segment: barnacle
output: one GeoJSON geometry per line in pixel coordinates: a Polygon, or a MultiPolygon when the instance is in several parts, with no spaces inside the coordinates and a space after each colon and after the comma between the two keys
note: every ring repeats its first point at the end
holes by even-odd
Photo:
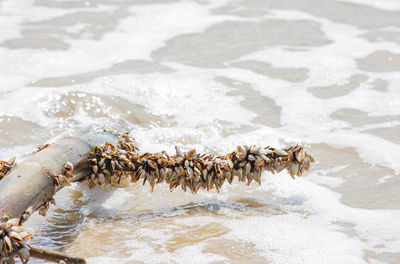
{"type": "Polygon", "coordinates": [[[43,145],[38,145],[37,148],[37,152],[39,152],[44,149],[48,147],[53,144],[55,143],[48,143],[43,145]]]}
{"type": "Polygon", "coordinates": [[[192,193],[197,193],[199,189],[213,189],[220,190],[225,181],[231,184],[236,176],[240,182],[246,182],[250,184],[253,180],[261,185],[261,175],[265,170],[274,174],[286,169],[292,177],[302,175],[304,170],[308,171],[314,159],[309,153],[305,152],[303,147],[299,145],[291,146],[281,149],[270,147],[239,145],[237,150],[223,156],[215,156],[197,153],[195,149],[185,152],[176,146],[176,155],[169,155],[164,151],[155,154],[145,153],[139,154],[134,139],[126,133],[120,135],[120,144],[116,147],[108,142],[104,145],[96,145],[90,153],[91,167],[92,173],[89,179],[89,189],[97,185],[119,184],[122,177],[130,177],[131,182],[138,182],[141,178],[144,184],[149,182],[152,192],[155,184],[165,182],[170,185],[170,191],[179,186],[185,191],[187,187],[192,193]]]}
{"type": "MultiPolygon", "coordinates": [[[[127,133],[121,134],[113,132],[119,136],[121,142],[116,146],[106,141],[104,145],[96,145],[89,153],[88,163],[91,173],[87,178],[89,183],[89,188],[93,188],[98,185],[120,184],[123,178],[130,179],[131,183],[142,180],[143,185],[147,182],[153,191],[155,185],[165,182],[171,191],[180,186],[183,191],[189,190],[193,193],[197,193],[201,189],[210,190],[215,188],[219,192],[225,182],[232,183],[235,178],[240,182],[244,182],[248,185],[254,181],[261,185],[261,174],[266,171],[275,174],[287,169],[292,178],[303,175],[304,171],[308,171],[315,159],[299,145],[291,146],[280,149],[268,146],[266,147],[241,145],[234,151],[225,155],[212,155],[199,153],[194,149],[184,152],[177,146],[175,155],[169,155],[164,151],[157,153],[139,153],[139,149],[135,143],[135,139],[127,133]]],[[[25,210],[20,218],[12,218],[5,214],[4,222],[0,223],[0,264],[7,263],[13,263],[15,257],[19,257],[22,263],[26,263],[29,259],[30,255],[27,243],[33,234],[25,231],[21,224],[27,220],[36,209],[44,217],[51,203],[55,204],[54,198],[50,199],[39,204],[33,205],[25,210]]],[[[70,180],[74,178],[74,167],[72,163],[67,161],[58,172],[53,171],[48,175],[54,183],[55,190],[71,185],[70,180]]],[[[9,162],[0,161],[0,180],[16,165],[14,156],[9,162]]],[[[39,151],[50,145],[38,146],[39,151]]]]}
{"type": "Polygon", "coordinates": [[[22,263],[27,263],[30,257],[29,251],[29,247],[26,245],[27,243],[33,235],[32,233],[25,231],[23,227],[19,225],[21,220],[18,218],[12,218],[5,222],[0,223],[0,263],[10,263],[8,262],[3,262],[10,258],[14,258],[16,256],[20,258],[22,263]]]}
{"type": "Polygon", "coordinates": [[[13,167],[17,165],[15,156],[8,161],[8,162],[0,160],[0,180],[4,178],[6,175],[6,174],[10,172],[13,167]]]}

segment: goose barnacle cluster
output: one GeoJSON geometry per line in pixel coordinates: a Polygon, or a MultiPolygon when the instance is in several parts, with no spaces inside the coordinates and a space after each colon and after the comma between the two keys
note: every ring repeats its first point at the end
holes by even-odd
{"type": "Polygon", "coordinates": [[[89,178],[89,189],[97,185],[119,184],[123,177],[130,177],[132,183],[142,180],[144,185],[147,181],[153,191],[155,184],[166,182],[170,187],[171,191],[179,185],[185,192],[187,188],[194,194],[200,189],[209,190],[215,188],[218,192],[226,180],[230,185],[235,177],[240,181],[249,184],[254,181],[261,184],[261,175],[263,171],[268,171],[274,174],[286,169],[292,177],[302,175],[304,171],[308,171],[314,159],[310,154],[304,151],[303,147],[299,145],[287,147],[282,149],[270,147],[250,146],[238,146],[236,151],[223,156],[216,156],[198,153],[195,149],[185,152],[176,146],[176,155],[170,156],[164,151],[155,154],[147,153],[139,154],[133,138],[126,134],[121,137],[120,144],[116,147],[108,142],[103,146],[95,146],[90,154],[92,172],[89,178]]]}
{"type": "Polygon", "coordinates": [[[6,174],[11,171],[11,170],[15,165],[16,167],[16,161],[15,163],[16,158],[14,157],[8,161],[8,162],[0,160],[0,180],[5,177],[6,174]]]}
{"type": "Polygon", "coordinates": [[[0,223],[0,263],[15,263],[14,257],[19,257],[22,263],[26,263],[29,259],[30,255],[29,248],[26,244],[34,234],[25,231],[23,227],[19,225],[21,220],[18,218],[12,218],[5,222],[0,223]]]}

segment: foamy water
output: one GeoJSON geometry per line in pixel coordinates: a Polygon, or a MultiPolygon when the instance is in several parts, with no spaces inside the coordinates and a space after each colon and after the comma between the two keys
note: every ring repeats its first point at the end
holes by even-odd
{"type": "Polygon", "coordinates": [[[122,188],[98,188],[91,190],[79,183],[56,194],[57,206],[52,206],[46,218],[34,215],[26,225],[35,232],[34,243],[86,258],[89,263],[393,263],[400,263],[400,89],[400,3],[395,0],[305,0],[283,1],[274,0],[210,1],[137,0],[125,1],[0,1],[0,160],[15,155],[20,162],[38,145],[65,137],[105,128],[132,132],[142,151],[156,152],[164,149],[173,154],[175,144],[186,150],[196,148],[200,151],[218,153],[231,152],[238,143],[281,146],[298,143],[304,144],[317,160],[310,173],[293,181],[287,173],[276,175],[264,174],[261,186],[236,183],[222,187],[221,193],[200,191],[196,196],[176,189],[171,194],[166,186],[157,186],[152,194],[149,187],[137,184],[122,188]]]}

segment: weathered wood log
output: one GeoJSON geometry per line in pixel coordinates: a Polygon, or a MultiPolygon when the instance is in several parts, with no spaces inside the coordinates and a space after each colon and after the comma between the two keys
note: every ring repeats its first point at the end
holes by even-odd
{"type": "MultiPolygon", "coordinates": [[[[133,138],[127,134],[117,134],[110,132],[99,132],[90,134],[81,138],[65,138],[54,144],[44,147],[13,169],[6,164],[7,172],[12,169],[0,183],[0,228],[3,235],[0,239],[0,247],[4,243],[3,251],[0,250],[0,264],[5,259],[19,255],[23,262],[29,258],[29,253],[25,243],[32,235],[19,229],[15,229],[17,233],[13,233],[13,226],[20,224],[28,218],[30,214],[37,210],[44,215],[54,194],[60,189],[71,181],[79,181],[85,178],[89,178],[89,189],[97,185],[120,184],[121,180],[129,178],[133,183],[143,179],[143,184],[148,181],[152,191],[155,184],[165,182],[170,185],[171,191],[179,185],[184,191],[188,187],[194,194],[200,189],[212,190],[215,186],[218,192],[225,181],[231,183],[236,176],[240,182],[250,184],[252,180],[260,184],[262,171],[268,171],[274,174],[286,169],[292,177],[302,175],[303,171],[307,171],[314,160],[310,154],[304,151],[301,145],[291,146],[281,149],[271,147],[249,146],[238,146],[237,150],[225,155],[217,156],[197,153],[195,149],[183,152],[176,146],[176,155],[170,156],[164,151],[155,154],[147,153],[139,154],[133,138]],[[11,240],[16,241],[16,248],[12,245],[11,240]]],[[[54,261],[63,261],[67,263],[84,263],[83,259],[75,258],[59,253],[31,246],[30,252],[32,256],[54,261]]]]}
{"type": "Polygon", "coordinates": [[[74,169],[74,177],[71,181],[77,181],[81,180],[89,174],[90,167],[87,164],[86,159],[90,150],[96,145],[103,144],[107,141],[117,144],[120,138],[114,134],[106,132],[99,132],[93,133],[81,138],[73,137],[69,138],[65,138],[30,156],[19,165],[14,168],[5,178],[0,181],[0,221],[5,222],[9,218],[21,218],[27,208],[32,206],[35,211],[51,199],[55,193],[60,187],[55,187],[54,178],[50,175],[54,172],[60,175],[63,165],[67,162],[73,163],[74,169]]]}
{"type": "Polygon", "coordinates": [[[82,258],[75,257],[67,254],[62,253],[40,247],[30,245],[30,253],[31,257],[43,259],[50,261],[59,263],[72,264],[84,264],[87,262],[82,258]]]}
{"type": "Polygon", "coordinates": [[[40,258],[56,262],[63,261],[66,263],[85,263],[84,259],[74,257],[40,248],[34,246],[26,247],[24,241],[28,241],[32,234],[26,232],[20,227],[14,227],[20,225],[35,211],[39,209],[39,214],[44,214],[49,207],[49,203],[56,192],[62,188],[62,185],[58,187],[56,175],[64,174],[63,168],[66,163],[70,164],[74,177],[69,179],[72,181],[80,181],[90,174],[91,167],[88,158],[90,157],[89,153],[95,145],[99,145],[109,142],[115,144],[119,143],[119,137],[113,133],[105,132],[99,132],[97,133],[92,133],[80,138],[77,137],[65,138],[56,143],[40,149],[40,151],[35,153],[13,169],[0,182],[0,231],[2,235],[0,237],[0,263],[14,263],[13,258],[19,256],[24,264],[30,256],[40,258]]]}
{"type": "Polygon", "coordinates": [[[119,147],[108,143],[94,148],[91,161],[92,173],[89,179],[89,189],[99,185],[118,184],[124,179],[130,178],[133,183],[143,179],[143,185],[148,181],[152,191],[156,184],[166,182],[170,187],[170,191],[179,186],[184,190],[189,189],[194,195],[201,189],[210,190],[214,188],[219,192],[224,182],[232,183],[236,177],[240,182],[247,182],[248,186],[253,180],[261,185],[261,176],[263,172],[267,171],[273,174],[287,170],[292,178],[302,175],[304,171],[308,171],[314,158],[299,145],[285,147],[281,149],[272,147],[250,146],[245,145],[237,147],[237,150],[225,155],[214,156],[209,154],[198,153],[195,149],[185,152],[176,147],[176,155],[171,156],[164,151],[157,153],[137,153],[138,149],[134,143],[134,139],[122,134],[119,147]]]}

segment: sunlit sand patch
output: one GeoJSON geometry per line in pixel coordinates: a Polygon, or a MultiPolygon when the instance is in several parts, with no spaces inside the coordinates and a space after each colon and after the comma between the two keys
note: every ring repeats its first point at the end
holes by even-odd
{"type": "Polygon", "coordinates": [[[188,217],[177,217],[169,218],[157,218],[139,221],[130,221],[96,222],[86,224],[81,231],[77,238],[65,251],[72,253],[79,252],[87,258],[102,255],[113,257],[128,257],[135,254],[135,250],[141,247],[150,247],[155,253],[162,254],[167,252],[173,253],[178,249],[222,236],[230,230],[219,224],[206,221],[203,225],[193,225],[176,223],[174,219],[183,219],[188,217]],[[109,243],[110,239],[116,241],[116,243],[109,243]],[[116,236],[119,239],[115,240],[116,236]]]}
{"type": "Polygon", "coordinates": [[[148,125],[152,123],[157,123],[160,125],[164,123],[161,118],[146,112],[144,107],[118,96],[110,96],[98,94],[94,94],[77,91],[68,92],[60,94],[54,97],[48,98],[46,103],[42,104],[42,108],[45,115],[52,118],[71,119],[83,110],[88,116],[95,118],[111,118],[115,116],[119,116],[124,119],[134,124],[148,125]]]}
{"type": "Polygon", "coordinates": [[[387,263],[391,263],[396,264],[400,258],[400,253],[386,252],[385,251],[383,247],[381,250],[377,249],[377,251],[382,251],[378,253],[375,251],[369,250],[365,250],[364,252],[367,258],[371,261],[371,260],[378,261],[383,261],[387,263]]]}
{"type": "Polygon", "coordinates": [[[115,11],[100,11],[96,12],[86,11],[80,11],[68,14],[58,17],[46,20],[28,23],[30,25],[21,30],[21,35],[19,38],[7,40],[0,45],[12,49],[21,49],[25,48],[34,49],[61,50],[67,50],[71,47],[66,38],[73,39],[86,38],[90,38],[99,40],[105,33],[113,31],[116,27],[121,19],[128,16],[130,14],[125,10],[119,10],[115,11]],[[69,27],[76,25],[78,23],[86,25],[76,33],[69,30],[69,27]]]}
{"type": "MultiPolygon", "coordinates": [[[[360,28],[370,29],[382,28],[390,26],[399,26],[400,22],[398,18],[400,15],[400,11],[389,8],[386,10],[366,5],[361,4],[361,0],[356,3],[352,3],[351,0],[347,2],[341,1],[300,0],[292,1],[269,0],[267,1],[261,0],[255,0],[251,1],[243,0],[236,4],[236,5],[246,9],[272,10],[274,9],[293,10],[297,10],[305,12],[315,16],[325,18],[337,23],[342,23],[356,26],[360,28]],[[355,13],[364,14],[360,16],[354,16],[355,13]]],[[[372,2],[379,6],[377,0],[372,2]]],[[[362,1],[363,4],[366,1],[362,1]]]]}
{"type": "Polygon", "coordinates": [[[243,5],[243,4],[239,2],[234,2],[236,3],[227,3],[224,5],[220,7],[216,8],[212,10],[212,14],[227,14],[235,16],[248,18],[257,17],[261,17],[267,15],[270,11],[271,10],[266,7],[262,6],[252,7],[253,6],[243,5]]]}
{"type": "Polygon", "coordinates": [[[256,248],[254,244],[246,242],[232,240],[228,239],[220,238],[218,239],[214,239],[207,242],[202,252],[207,253],[211,253],[223,256],[229,261],[233,263],[247,263],[250,259],[252,263],[270,263],[267,258],[263,257],[260,249],[256,248]]]}
{"type": "Polygon", "coordinates": [[[242,61],[235,62],[230,64],[231,67],[235,67],[250,70],[256,73],[268,76],[272,78],[280,79],[295,83],[302,82],[308,78],[308,74],[309,70],[306,68],[277,68],[272,66],[271,64],[260,61],[252,60],[240,60],[242,61]]]}
{"type": "Polygon", "coordinates": [[[385,50],[379,50],[372,53],[365,58],[361,58],[357,60],[358,66],[362,70],[374,72],[400,72],[400,54],[395,53],[385,50]]]}
{"type": "Polygon", "coordinates": [[[388,81],[387,81],[383,79],[378,78],[374,80],[371,84],[371,89],[373,89],[377,91],[383,92],[387,92],[388,91],[387,87],[388,85],[388,81]]]}
{"type": "Polygon", "coordinates": [[[208,68],[219,67],[225,67],[225,63],[238,59],[242,56],[272,46],[289,45],[287,46],[314,47],[327,45],[332,42],[326,38],[318,23],[304,20],[294,21],[271,19],[267,19],[257,22],[248,21],[244,22],[234,21],[219,23],[210,27],[204,32],[180,35],[167,41],[165,46],[152,53],[152,58],[158,61],[172,61],[190,65],[208,68]],[[307,34],[308,38],[303,38],[304,34],[307,34]],[[248,41],[251,37],[252,41],[248,41]],[[188,45],[191,49],[187,49],[188,45]],[[208,59],[212,56],[212,60],[208,59]]]}
{"type": "Polygon", "coordinates": [[[75,241],[65,251],[69,253],[79,255],[85,258],[94,257],[101,255],[119,257],[131,257],[132,251],[135,247],[134,243],[130,244],[133,246],[128,246],[126,242],[134,237],[134,232],[128,232],[127,227],[125,223],[96,223],[85,227],[79,234],[75,241]]]}
{"type": "Polygon", "coordinates": [[[123,74],[144,74],[157,72],[168,73],[173,71],[173,69],[163,65],[154,62],[142,60],[128,60],[123,62],[115,64],[107,69],[103,69],[79,74],[59,77],[55,77],[45,78],[34,81],[29,84],[30,86],[41,87],[57,87],[70,86],[90,82],[96,78],[105,76],[123,74]]]}
{"type": "Polygon", "coordinates": [[[376,124],[388,122],[394,122],[399,120],[400,119],[400,115],[370,115],[366,112],[350,108],[343,108],[338,110],[337,110],[330,115],[332,118],[344,121],[348,123],[353,127],[365,126],[366,125],[372,124],[376,124]]]}
{"type": "MultiPolygon", "coordinates": [[[[35,5],[37,5],[56,8],[66,9],[90,7],[95,7],[99,5],[112,5],[116,4],[115,2],[106,0],[92,0],[81,2],[83,1],[66,1],[58,2],[60,1],[42,0],[35,0],[35,5]]],[[[162,3],[170,3],[177,2],[177,0],[126,0],[128,1],[118,2],[116,3],[120,4],[124,6],[137,5],[155,4],[162,3]]]]}
{"type": "Polygon", "coordinates": [[[230,87],[235,88],[235,90],[227,93],[228,95],[233,96],[244,96],[244,100],[241,101],[240,104],[244,108],[256,113],[257,117],[253,118],[252,121],[253,122],[273,127],[277,127],[281,126],[280,117],[281,107],[277,106],[275,102],[270,98],[266,96],[261,95],[261,93],[257,91],[253,90],[251,84],[220,76],[214,78],[219,82],[230,87]],[[263,107],[256,107],[259,105],[263,105],[263,107]]]}
{"type": "Polygon", "coordinates": [[[360,36],[372,42],[382,42],[386,41],[391,42],[398,44],[400,44],[400,33],[399,31],[391,30],[380,30],[375,31],[370,31],[360,36]]]}
{"type": "Polygon", "coordinates": [[[346,81],[346,84],[341,84],[343,85],[338,84],[322,87],[312,87],[308,88],[308,92],[309,91],[316,97],[322,99],[327,99],[346,95],[350,93],[359,87],[369,79],[367,75],[357,74],[352,76],[346,81]]]}
{"type": "Polygon", "coordinates": [[[390,141],[396,144],[400,144],[400,138],[397,136],[400,135],[400,125],[395,125],[397,126],[389,127],[384,127],[380,128],[368,129],[364,131],[363,132],[372,134],[390,141]]]}
{"type": "Polygon", "coordinates": [[[336,172],[333,171],[327,174],[327,176],[334,177],[340,177],[345,181],[338,186],[331,188],[343,195],[341,201],[345,204],[350,206],[375,209],[376,208],[400,208],[400,202],[396,199],[397,191],[397,187],[400,182],[399,177],[390,178],[385,182],[379,185],[380,192],[376,192],[376,183],[383,177],[390,175],[396,175],[396,172],[383,166],[374,166],[364,162],[357,153],[354,148],[337,148],[324,144],[312,144],[313,152],[319,161],[314,167],[314,171],[324,170],[338,166],[345,166],[343,169],[336,172]],[[335,157],[334,159],[329,157],[335,157]]]}
{"type": "Polygon", "coordinates": [[[215,238],[220,237],[229,232],[229,230],[221,225],[216,223],[209,223],[202,225],[186,225],[180,226],[176,229],[172,230],[174,234],[172,239],[168,240],[166,247],[169,252],[173,252],[177,249],[183,247],[181,246],[186,246],[196,244],[202,241],[209,240],[215,238]]]}
{"type": "Polygon", "coordinates": [[[40,144],[47,140],[49,134],[46,128],[34,122],[17,117],[0,115],[0,146],[4,148],[4,147],[8,147],[21,145],[40,144]]]}

